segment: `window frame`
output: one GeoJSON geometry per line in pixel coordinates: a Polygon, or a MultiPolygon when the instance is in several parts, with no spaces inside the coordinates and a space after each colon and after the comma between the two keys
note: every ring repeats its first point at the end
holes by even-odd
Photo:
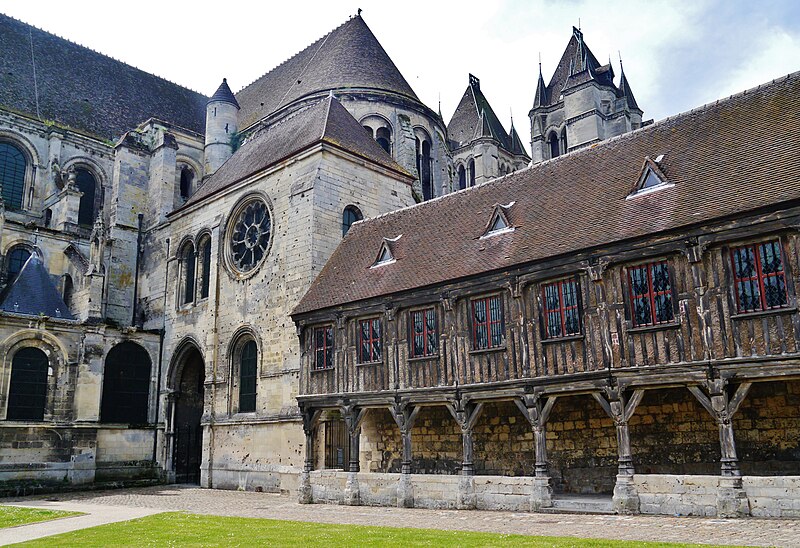
{"type": "Polygon", "coordinates": [[[428,359],[437,357],[439,354],[439,323],[437,306],[436,305],[413,309],[408,311],[407,319],[408,323],[408,345],[409,359],[428,359]],[[417,334],[415,316],[419,314],[423,315],[421,318],[423,331],[419,334],[422,338],[423,344],[422,353],[416,353],[415,341],[417,334]],[[428,346],[428,338],[432,331],[434,338],[433,350],[429,351],[428,346]],[[433,327],[429,329],[426,316],[429,312],[433,314],[433,327]]]}
{"type": "Polygon", "coordinates": [[[312,371],[327,371],[335,368],[335,340],[334,327],[331,323],[326,325],[318,326],[313,329],[312,342],[313,357],[312,362],[312,371]],[[322,351],[322,366],[320,366],[320,351],[322,351]],[[318,344],[322,335],[322,347],[318,344]],[[328,344],[328,334],[330,337],[330,344],[328,344]]]}
{"type": "Polygon", "coordinates": [[[479,351],[497,350],[505,348],[506,341],[505,334],[504,305],[502,294],[492,294],[483,296],[470,298],[469,305],[471,327],[472,351],[479,351]],[[478,322],[476,319],[476,303],[483,303],[485,307],[484,311],[485,317],[485,322],[478,322]],[[486,346],[479,346],[478,341],[478,330],[481,325],[486,325],[486,346]],[[496,322],[491,320],[491,302],[497,298],[499,313],[499,318],[496,322]],[[493,345],[493,336],[492,325],[497,325],[499,330],[499,342],[493,345]]]}
{"type": "Polygon", "coordinates": [[[11,357],[9,378],[6,398],[5,421],[43,422],[48,418],[49,400],[51,396],[50,376],[51,361],[44,349],[37,346],[26,345],[15,349],[11,357]],[[42,354],[40,364],[44,364],[44,370],[34,371],[30,368],[21,372],[22,366],[22,360],[32,361],[35,353],[42,354]],[[18,401],[23,401],[29,405],[20,405],[18,401]],[[40,377],[32,379],[37,382],[31,382],[31,376],[40,377]],[[30,390],[34,383],[37,390],[30,390]],[[39,401],[31,402],[34,397],[39,401]],[[31,354],[27,358],[23,354],[31,354]],[[34,402],[38,405],[30,405],[34,402]]]}
{"type": "Polygon", "coordinates": [[[633,329],[650,328],[675,325],[679,319],[676,310],[675,278],[672,268],[671,260],[667,258],[661,258],[625,267],[625,281],[627,285],[627,292],[628,308],[630,315],[630,324],[633,329]],[[654,291],[652,268],[659,265],[664,265],[667,273],[669,286],[666,290],[654,291]],[[647,297],[650,310],[650,316],[647,323],[637,323],[635,302],[637,298],[647,297]],[[633,271],[645,269],[647,277],[647,292],[642,294],[634,294],[633,271]],[[658,320],[655,298],[668,294],[670,303],[668,309],[670,313],[670,318],[666,320],[658,320]]]}
{"type": "Polygon", "coordinates": [[[791,296],[787,280],[787,273],[786,254],[781,237],[772,239],[755,241],[733,246],[728,250],[732,272],[734,300],[737,315],[752,314],[783,310],[792,307],[791,296]],[[774,306],[767,306],[765,287],[765,278],[773,278],[782,277],[785,300],[784,305],[774,306]],[[759,296],[759,308],[753,309],[743,309],[738,289],[741,282],[757,281],[759,296]],[[761,248],[768,245],[774,245],[780,252],[781,269],[779,272],[764,274],[761,256],[761,248]],[[755,275],[747,277],[739,276],[736,260],[736,252],[749,248],[753,250],[755,275]]]}
{"type": "MultiPolygon", "coordinates": [[[[28,148],[18,141],[12,138],[7,138],[3,135],[0,135],[0,144],[5,145],[19,153],[22,158],[22,174],[19,204],[18,208],[10,199],[8,204],[4,196],[0,196],[6,211],[17,212],[25,211],[30,206],[29,191],[30,187],[29,182],[32,177],[33,166],[36,163],[34,158],[31,158],[31,153],[28,148]]],[[[8,187],[7,183],[2,185],[4,190],[8,187]]],[[[0,183],[5,182],[0,179],[0,183]]]]}
{"type": "Polygon", "coordinates": [[[357,329],[357,335],[356,362],[359,364],[371,364],[383,362],[383,329],[381,317],[371,317],[358,320],[356,325],[357,329]],[[369,323],[369,338],[367,339],[369,343],[369,355],[367,360],[362,352],[364,340],[363,335],[364,331],[362,326],[366,323],[369,323]],[[376,336],[374,327],[377,323],[379,328],[376,336]],[[377,353],[375,350],[375,342],[378,341],[377,353]]]}
{"type": "Polygon", "coordinates": [[[199,251],[196,253],[197,261],[195,268],[198,279],[195,290],[196,300],[201,301],[209,298],[210,292],[211,263],[212,255],[212,240],[210,234],[205,233],[201,236],[197,247],[199,251]],[[196,268],[199,264],[200,268],[196,268]]]}
{"type": "Polygon", "coordinates": [[[255,413],[257,409],[258,379],[259,351],[258,344],[254,338],[250,337],[246,337],[239,342],[239,348],[236,354],[236,359],[237,373],[236,377],[237,381],[237,392],[236,396],[237,406],[236,413],[255,413]],[[255,350],[252,358],[254,362],[252,375],[253,381],[253,391],[245,393],[242,389],[243,384],[244,372],[245,349],[251,342],[255,350]],[[244,409],[243,402],[244,397],[252,397],[252,408],[248,407],[244,409]]]}
{"type": "Polygon", "coordinates": [[[540,294],[542,301],[542,322],[543,330],[542,334],[543,340],[557,340],[566,339],[583,336],[583,316],[584,312],[583,308],[582,289],[579,276],[575,275],[573,276],[542,283],[540,287],[540,294]],[[566,306],[564,303],[563,285],[569,283],[574,284],[575,301],[574,305],[566,306]],[[558,295],[559,303],[557,308],[552,310],[548,307],[547,288],[558,286],[558,295]],[[576,310],[578,326],[577,331],[568,333],[566,331],[566,326],[567,312],[571,310],[576,310]],[[557,313],[560,321],[561,331],[561,335],[552,335],[550,332],[550,313],[557,313]]]}

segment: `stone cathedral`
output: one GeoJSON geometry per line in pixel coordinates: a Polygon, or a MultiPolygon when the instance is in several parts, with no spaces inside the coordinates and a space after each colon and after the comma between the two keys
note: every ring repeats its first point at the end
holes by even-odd
{"type": "Polygon", "coordinates": [[[599,62],[575,28],[552,76],[531,90],[530,141],[499,119],[472,73],[451,121],[421,102],[359,13],[235,94],[226,79],[207,97],[1,14],[0,32],[0,493],[13,494],[89,486],[179,482],[214,488],[294,493],[304,502],[537,510],[558,505],[559,493],[608,493],[610,511],[718,515],[798,515],[777,491],[792,492],[798,469],[798,322],[793,277],[795,265],[797,184],[769,189],[744,159],[761,149],[771,166],[797,163],[797,122],[782,126],[729,164],[749,182],[722,170],[728,207],[694,198],[703,167],[737,130],[732,119],[770,120],[770,103],[798,111],[796,75],[739,105],[720,102],[716,115],[681,115],[663,122],[645,121],[625,74],[599,62]],[[667,423],[660,451],[636,444],[659,433],[636,424],[667,423]],[[697,136],[694,148],[664,136],[668,130],[697,136]],[[642,267],[626,265],[644,250],[657,256],[642,267]],[[705,478],[696,494],[684,486],[695,476],[705,478]],[[770,483],[749,478],[760,465],[770,483]],[[736,411],[750,422],[729,426],[736,411]],[[736,296],[722,303],[726,283],[736,296]]]}

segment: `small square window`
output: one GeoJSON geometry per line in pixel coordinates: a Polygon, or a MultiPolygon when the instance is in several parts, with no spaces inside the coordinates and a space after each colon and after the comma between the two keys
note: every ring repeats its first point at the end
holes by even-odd
{"type": "Polygon", "coordinates": [[[737,309],[739,313],[743,313],[784,308],[789,304],[781,246],[778,239],[767,242],[734,248],[731,252],[731,256],[734,272],[737,309]]]}
{"type": "Polygon", "coordinates": [[[381,338],[382,328],[380,317],[375,319],[360,320],[358,324],[358,363],[367,363],[378,362],[382,360],[382,342],[381,338]]]}
{"type": "Polygon", "coordinates": [[[545,338],[552,339],[581,334],[581,312],[579,292],[580,288],[578,281],[574,278],[547,283],[542,286],[542,296],[544,312],[544,324],[545,338]]]}
{"type": "Polygon", "coordinates": [[[632,321],[633,327],[639,327],[655,325],[672,322],[674,318],[673,300],[671,280],[667,261],[661,261],[628,268],[628,274],[630,290],[632,321]]]}
{"type": "Polygon", "coordinates": [[[313,337],[315,358],[314,356],[314,370],[333,369],[334,341],[333,328],[331,325],[315,328],[313,337]]]}
{"type": "Polygon", "coordinates": [[[503,311],[502,302],[500,296],[491,296],[486,298],[474,299],[471,303],[473,338],[473,350],[481,350],[500,347],[504,345],[503,328],[503,311]]]}
{"type": "Polygon", "coordinates": [[[438,354],[438,342],[437,321],[435,308],[430,308],[426,309],[413,311],[409,313],[410,326],[410,354],[412,358],[434,356],[438,354]]]}

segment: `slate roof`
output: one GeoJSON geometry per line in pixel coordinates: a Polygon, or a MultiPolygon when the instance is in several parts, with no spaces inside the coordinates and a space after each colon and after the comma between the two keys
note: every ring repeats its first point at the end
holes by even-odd
{"type": "Polygon", "coordinates": [[[415,178],[391,158],[334,97],[330,96],[263,129],[234,153],[200,188],[178,211],[225,189],[248,177],[298,153],[320,142],[325,142],[396,172],[410,179],[415,178]]]}
{"type": "Polygon", "coordinates": [[[640,110],[624,72],[622,69],[620,79],[619,90],[620,94],[625,97],[629,108],[632,109],[640,110]]]}
{"type": "Polygon", "coordinates": [[[222,82],[210,99],[209,98],[208,103],[217,101],[226,102],[232,104],[238,108],[240,107],[235,97],[227,83],[227,79],[224,77],[222,82]]]}
{"type": "Polygon", "coordinates": [[[361,16],[355,16],[237,93],[236,97],[241,107],[239,127],[244,129],[282,107],[312,93],[353,88],[363,88],[397,93],[418,102],[416,95],[364,21],[361,16]]]}
{"type": "Polygon", "coordinates": [[[449,139],[462,146],[477,138],[484,137],[492,137],[498,141],[501,147],[512,153],[513,142],[511,137],[505,130],[485,96],[480,89],[480,80],[470,73],[468,85],[447,127],[449,139]]]}
{"type": "Polygon", "coordinates": [[[16,278],[7,289],[0,305],[0,310],[9,313],[36,316],[42,314],[49,317],[71,320],[74,318],[53,283],[50,276],[37,253],[33,253],[23,266],[16,278]]]}
{"type": "Polygon", "coordinates": [[[295,310],[297,314],[455,280],[636,238],[646,238],[650,235],[800,199],[800,178],[796,177],[800,159],[800,71],[760,87],[500,178],[453,194],[354,224],[295,310]],[[672,185],[653,192],[626,199],[639,178],[645,158],[663,156],[659,166],[672,185]],[[506,211],[515,230],[501,235],[479,239],[496,205],[513,203],[506,211]],[[395,264],[369,269],[383,239],[401,236],[394,244],[395,264]]]}
{"type": "Polygon", "coordinates": [[[204,132],[207,97],[200,94],[7,16],[0,13],[0,106],[36,117],[37,110],[35,89],[38,89],[40,117],[93,135],[112,140],[151,118],[156,118],[199,133],[204,132]],[[33,78],[32,48],[35,61],[36,87],[33,78]]]}

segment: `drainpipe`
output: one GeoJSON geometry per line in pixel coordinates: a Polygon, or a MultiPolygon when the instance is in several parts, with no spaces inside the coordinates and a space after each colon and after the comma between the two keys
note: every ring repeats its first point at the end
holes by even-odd
{"type": "MultiPolygon", "coordinates": [[[[153,447],[153,463],[157,463],[157,449],[158,425],[161,393],[160,393],[163,358],[163,352],[165,333],[166,312],[169,263],[170,249],[170,238],[165,239],[166,249],[166,261],[165,274],[164,297],[162,315],[162,325],[159,335],[159,355],[157,371],[157,387],[155,407],[155,423],[153,447]]],[[[164,434],[166,444],[166,420],[164,434]]],[[[140,215],[140,229],[141,227],[141,213],[140,215]]]]}
{"type": "Polygon", "coordinates": [[[135,270],[134,283],[133,300],[131,326],[137,326],[136,320],[138,305],[138,289],[140,265],[140,257],[142,253],[142,241],[143,231],[142,227],[143,223],[143,213],[138,213],[138,226],[137,243],[135,261],[135,270]]]}

